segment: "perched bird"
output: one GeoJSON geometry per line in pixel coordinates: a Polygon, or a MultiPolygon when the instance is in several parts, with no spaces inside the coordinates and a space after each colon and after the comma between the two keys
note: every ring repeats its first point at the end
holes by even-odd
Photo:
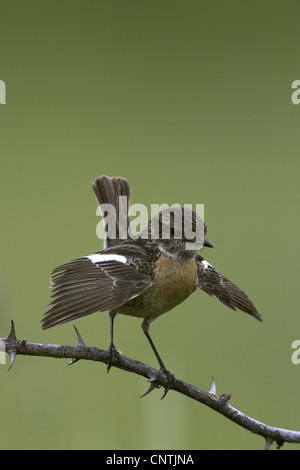
{"type": "Polygon", "coordinates": [[[155,346],[149,333],[150,324],[157,318],[182,302],[195,291],[198,287],[233,310],[238,309],[261,321],[261,317],[247,295],[200,256],[198,252],[203,246],[212,247],[211,243],[204,239],[207,228],[202,219],[193,211],[180,207],[162,211],[149,221],[145,231],[137,238],[130,233],[129,205],[130,186],[124,178],[102,176],[97,178],[93,184],[93,189],[105,219],[110,206],[115,209],[114,226],[110,227],[109,220],[105,227],[106,234],[105,249],[96,253],[75,259],[54,269],[51,273],[52,283],[52,300],[42,320],[43,330],[97,312],[109,311],[110,321],[110,354],[116,351],[113,339],[114,319],[117,313],[143,318],[142,328],[157,358],[161,372],[169,374],[155,346]],[[191,235],[187,238],[185,229],[188,223],[192,226],[191,235]],[[187,246],[188,241],[193,245],[187,246]]]}

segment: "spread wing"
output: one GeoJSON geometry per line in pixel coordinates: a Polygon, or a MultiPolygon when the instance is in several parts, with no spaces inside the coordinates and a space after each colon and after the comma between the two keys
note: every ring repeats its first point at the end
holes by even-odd
{"type": "Polygon", "coordinates": [[[254,317],[260,321],[262,320],[254,305],[245,293],[223,275],[219,273],[206,261],[202,257],[198,255],[196,259],[198,274],[198,287],[200,288],[214,298],[218,300],[230,308],[234,310],[238,309],[254,317]]]}
{"type": "Polygon", "coordinates": [[[141,272],[126,256],[104,251],[85,257],[79,258],[56,268],[51,272],[51,299],[50,308],[44,315],[42,322],[43,329],[71,321],[98,311],[104,311],[113,309],[125,303],[129,300],[137,296],[152,285],[153,281],[150,274],[141,272]]]}

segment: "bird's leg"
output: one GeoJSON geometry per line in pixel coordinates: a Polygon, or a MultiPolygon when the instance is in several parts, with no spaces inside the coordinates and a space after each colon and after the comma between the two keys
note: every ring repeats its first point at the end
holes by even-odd
{"type": "Polygon", "coordinates": [[[120,356],[114,344],[113,339],[114,319],[116,315],[116,313],[112,311],[109,312],[110,320],[110,340],[109,351],[110,355],[107,367],[107,373],[109,372],[112,366],[112,362],[114,357],[118,357],[120,356]]]}
{"type": "MultiPolygon", "coordinates": [[[[161,397],[163,398],[165,397],[170,388],[170,387],[174,382],[175,377],[174,376],[165,366],[155,346],[149,333],[149,330],[151,321],[150,320],[145,318],[142,324],[142,328],[147,338],[156,357],[158,361],[160,368],[159,372],[166,375],[167,379],[167,386],[165,387],[165,391],[163,396],[161,397]]],[[[152,385],[151,390],[154,388],[152,385]]]]}

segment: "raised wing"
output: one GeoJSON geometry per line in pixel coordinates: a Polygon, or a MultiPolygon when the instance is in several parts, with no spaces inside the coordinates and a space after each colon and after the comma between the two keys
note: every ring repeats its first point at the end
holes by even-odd
{"type": "Polygon", "coordinates": [[[218,300],[230,308],[234,310],[238,309],[256,318],[257,320],[262,321],[261,317],[257,311],[254,305],[245,293],[223,275],[219,273],[206,261],[202,257],[198,255],[196,259],[198,274],[198,287],[200,288],[214,298],[218,300]]]}
{"type": "Polygon", "coordinates": [[[129,262],[125,256],[112,253],[101,252],[85,257],[79,258],[56,268],[51,272],[51,295],[52,301],[49,305],[50,309],[45,313],[41,323],[43,329],[71,321],[98,311],[111,310],[125,303],[129,300],[137,296],[151,286],[153,282],[150,275],[139,271],[137,267],[129,262]]]}

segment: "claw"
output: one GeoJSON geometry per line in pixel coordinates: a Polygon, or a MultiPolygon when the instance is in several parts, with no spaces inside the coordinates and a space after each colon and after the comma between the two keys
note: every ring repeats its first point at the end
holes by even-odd
{"type": "Polygon", "coordinates": [[[167,386],[164,386],[164,393],[162,397],[161,396],[161,400],[163,399],[174,384],[175,378],[175,376],[166,369],[160,369],[160,371],[154,376],[149,379],[150,385],[147,391],[142,395],[139,397],[141,398],[145,396],[151,392],[156,388],[161,388],[161,385],[157,384],[157,378],[158,380],[159,375],[164,374],[167,378],[167,386]]]}
{"type": "Polygon", "coordinates": [[[161,400],[164,399],[170,389],[170,386],[168,382],[167,388],[166,386],[164,389],[164,393],[162,397],[161,396],[161,400]]]}
{"type": "Polygon", "coordinates": [[[116,360],[120,359],[120,354],[115,347],[113,343],[112,345],[109,346],[109,352],[110,356],[107,365],[107,372],[108,374],[112,366],[113,359],[117,359],[116,360]]]}
{"type": "Polygon", "coordinates": [[[162,397],[161,396],[161,401],[166,396],[172,385],[174,385],[175,380],[175,376],[169,371],[166,369],[162,369],[164,370],[160,370],[160,373],[162,373],[166,375],[167,379],[167,385],[168,386],[164,387],[164,393],[162,397]]]}

